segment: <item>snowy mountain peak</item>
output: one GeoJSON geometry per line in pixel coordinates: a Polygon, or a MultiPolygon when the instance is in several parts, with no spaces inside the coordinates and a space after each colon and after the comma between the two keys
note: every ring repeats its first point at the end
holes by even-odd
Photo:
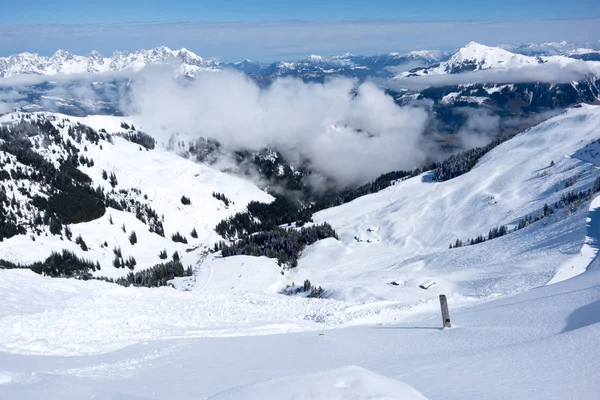
{"type": "Polygon", "coordinates": [[[479,65],[479,69],[489,68],[503,64],[537,64],[536,60],[526,56],[515,54],[501,48],[488,46],[475,42],[471,42],[462,48],[454,55],[450,58],[449,63],[470,62],[476,61],[479,65]]]}

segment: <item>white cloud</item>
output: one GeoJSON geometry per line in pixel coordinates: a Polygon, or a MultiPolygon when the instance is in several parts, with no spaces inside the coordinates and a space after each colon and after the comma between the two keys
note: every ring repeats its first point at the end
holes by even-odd
{"type": "Polygon", "coordinates": [[[463,107],[452,110],[456,113],[464,115],[467,119],[457,132],[457,137],[460,143],[461,147],[467,149],[484,146],[491,142],[498,133],[500,125],[500,117],[491,113],[488,109],[482,108],[472,108],[463,107]]]}
{"type": "Polygon", "coordinates": [[[483,83],[524,83],[531,82],[554,83],[566,83],[579,80],[588,74],[600,74],[600,62],[589,62],[578,60],[572,60],[569,64],[561,65],[554,63],[549,63],[509,69],[498,68],[454,74],[422,75],[424,76],[402,78],[390,81],[385,84],[394,89],[404,89],[421,90],[430,87],[461,85],[483,83]]]}
{"type": "Polygon", "coordinates": [[[416,167],[426,158],[421,146],[422,135],[427,119],[427,112],[419,108],[397,106],[391,97],[369,82],[358,86],[355,81],[343,78],[332,79],[323,84],[306,84],[297,79],[278,79],[267,89],[262,90],[243,74],[229,71],[216,73],[210,72],[199,74],[193,82],[183,85],[155,70],[143,73],[131,82],[131,96],[124,108],[128,113],[139,115],[145,129],[154,133],[162,132],[164,141],[173,133],[180,132],[216,139],[230,149],[258,150],[266,146],[278,149],[287,159],[297,162],[308,158],[316,171],[334,179],[340,184],[360,183],[389,171],[416,167]]]}

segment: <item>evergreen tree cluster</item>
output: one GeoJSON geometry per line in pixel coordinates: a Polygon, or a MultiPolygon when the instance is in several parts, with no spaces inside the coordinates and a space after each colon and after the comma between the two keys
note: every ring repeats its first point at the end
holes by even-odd
{"type": "Polygon", "coordinates": [[[85,279],[90,279],[92,276],[92,271],[100,270],[101,268],[98,262],[95,263],[91,261],[77,257],[74,253],[64,249],[62,252],[52,252],[50,256],[43,262],[36,262],[26,265],[12,263],[4,260],[0,260],[0,269],[29,269],[36,273],[52,277],[61,277],[85,279]]]}
{"type": "Polygon", "coordinates": [[[191,202],[190,198],[185,196],[184,194],[181,198],[181,203],[184,205],[190,205],[191,203],[191,202]]]}
{"type": "Polygon", "coordinates": [[[489,232],[487,236],[482,235],[478,235],[477,237],[470,239],[465,242],[459,239],[456,240],[454,244],[450,244],[449,249],[466,246],[473,245],[485,242],[485,241],[494,239],[505,235],[509,233],[507,226],[502,225],[498,227],[493,227],[489,232]]]}
{"type": "MultiPolygon", "coordinates": [[[[77,169],[81,161],[91,163],[87,158],[78,156],[79,150],[69,139],[63,140],[62,136],[48,119],[28,122],[22,121],[14,125],[0,126],[0,150],[8,154],[25,167],[15,165],[9,174],[13,182],[9,185],[20,186],[19,191],[29,200],[24,206],[31,217],[29,222],[23,221],[23,210],[16,210],[21,206],[8,197],[4,184],[0,190],[0,200],[6,207],[0,207],[0,240],[18,234],[24,233],[24,225],[37,227],[43,224],[49,226],[51,233],[61,235],[63,224],[86,222],[101,217],[105,211],[105,207],[100,190],[92,187],[90,177],[77,169]],[[64,151],[64,156],[58,159],[59,164],[58,168],[35,150],[40,147],[49,146],[51,143],[60,146],[64,151]],[[24,182],[41,186],[49,197],[43,197],[33,194],[23,186],[24,182]]],[[[97,139],[89,132],[96,132],[79,127],[80,130],[71,127],[69,131],[75,141],[81,140],[81,135],[86,134],[93,140],[97,139]]],[[[0,161],[2,167],[12,162],[10,157],[0,161]]],[[[3,177],[7,179],[6,172],[3,177]]]]}
{"type": "Polygon", "coordinates": [[[185,268],[180,261],[170,261],[168,262],[158,264],[148,269],[136,272],[131,272],[125,277],[115,279],[109,278],[98,278],[108,282],[115,283],[126,287],[130,286],[141,287],[156,287],[169,286],[168,282],[176,277],[191,276],[193,273],[191,265],[185,268]]]}
{"type": "Polygon", "coordinates": [[[137,262],[133,256],[130,256],[125,259],[122,254],[122,251],[120,247],[116,247],[112,249],[115,256],[113,263],[113,267],[118,268],[123,268],[127,267],[131,270],[133,270],[137,264],[137,262]]]}
{"type": "Polygon", "coordinates": [[[118,135],[122,137],[128,141],[137,144],[141,146],[147,150],[153,150],[156,145],[156,141],[153,137],[146,133],[141,131],[136,131],[130,132],[118,135]]]}
{"type": "Polygon", "coordinates": [[[88,251],[88,247],[84,240],[83,239],[81,235],[78,235],[75,240],[75,243],[79,245],[83,251],[88,251]]]}
{"type": "Polygon", "coordinates": [[[173,242],[177,242],[186,244],[188,243],[187,239],[178,232],[177,232],[173,234],[172,235],[171,237],[173,242]]]}
{"type": "Polygon", "coordinates": [[[258,232],[271,230],[280,225],[290,225],[294,223],[299,227],[312,220],[312,215],[319,211],[344,204],[364,195],[375,193],[392,185],[399,180],[416,176],[434,167],[433,164],[410,171],[396,171],[383,174],[373,181],[356,188],[348,188],[337,191],[322,193],[305,193],[305,201],[289,195],[284,195],[276,193],[271,193],[276,199],[270,203],[264,203],[253,201],[248,204],[246,211],[237,213],[227,219],[223,220],[215,227],[215,231],[224,238],[231,239],[238,238],[258,232]]]}
{"type": "Polygon", "coordinates": [[[218,243],[214,246],[216,250],[221,250],[223,257],[227,257],[237,255],[264,256],[277,259],[279,265],[287,265],[291,268],[297,267],[297,260],[305,246],[312,244],[319,240],[331,237],[337,239],[338,237],[334,229],[328,223],[324,223],[319,225],[297,229],[292,229],[277,227],[269,231],[261,232],[251,235],[228,245],[223,242],[218,243]]]}
{"type": "Polygon", "coordinates": [[[226,197],[223,193],[216,192],[212,192],[212,197],[216,198],[216,199],[221,201],[228,207],[231,202],[231,200],[226,197]]]}
{"type": "Polygon", "coordinates": [[[310,298],[324,298],[324,289],[320,286],[316,287],[312,285],[310,281],[306,278],[302,286],[295,286],[294,282],[292,285],[287,285],[285,289],[281,292],[284,294],[287,295],[294,295],[301,294],[305,297],[310,298]]]}

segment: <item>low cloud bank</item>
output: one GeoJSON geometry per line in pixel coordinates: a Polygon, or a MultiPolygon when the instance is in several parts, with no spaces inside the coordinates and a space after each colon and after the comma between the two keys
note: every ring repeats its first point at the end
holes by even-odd
{"type": "Polygon", "coordinates": [[[316,173],[332,178],[341,186],[360,183],[392,170],[414,168],[427,158],[421,142],[428,116],[425,110],[413,107],[400,107],[382,90],[371,83],[357,84],[353,79],[335,78],[323,84],[308,84],[296,79],[278,79],[268,89],[262,89],[243,74],[230,71],[199,74],[195,80],[183,84],[156,71],[148,71],[132,80],[130,96],[122,108],[125,112],[139,116],[147,130],[159,135],[165,140],[175,132],[184,132],[198,137],[213,138],[229,149],[259,150],[265,147],[275,148],[294,164],[308,159],[316,173]]]}
{"type": "Polygon", "coordinates": [[[387,87],[397,90],[401,89],[422,90],[428,87],[435,87],[486,83],[493,84],[538,82],[545,83],[566,83],[583,79],[587,75],[600,75],[600,62],[587,62],[579,60],[574,60],[568,64],[562,65],[554,63],[549,63],[510,69],[498,68],[455,74],[443,74],[401,78],[391,80],[386,83],[387,87]]]}

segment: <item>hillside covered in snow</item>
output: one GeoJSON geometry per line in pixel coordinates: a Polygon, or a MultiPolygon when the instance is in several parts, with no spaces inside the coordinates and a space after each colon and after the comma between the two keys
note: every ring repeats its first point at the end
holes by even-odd
{"type": "Polygon", "coordinates": [[[506,140],[459,153],[429,169],[397,174],[362,195],[339,200],[334,208],[286,203],[247,180],[167,150],[140,121],[123,117],[93,116],[79,118],[49,113],[10,113],[1,117],[0,164],[1,239],[0,246],[0,325],[7,327],[0,334],[0,397],[19,399],[49,391],[54,398],[106,397],[127,399],[140,398],[366,398],[375,394],[389,398],[595,398],[599,365],[595,341],[599,333],[597,255],[600,226],[597,195],[600,191],[600,107],[581,104],[506,140]],[[171,262],[188,269],[154,288],[100,281],[91,278],[121,278],[171,262]],[[47,258],[64,250],[91,265],[84,275],[69,255],[74,270],[49,269],[65,264],[47,258]],[[448,295],[454,328],[440,330],[438,295],[448,295]]]}

